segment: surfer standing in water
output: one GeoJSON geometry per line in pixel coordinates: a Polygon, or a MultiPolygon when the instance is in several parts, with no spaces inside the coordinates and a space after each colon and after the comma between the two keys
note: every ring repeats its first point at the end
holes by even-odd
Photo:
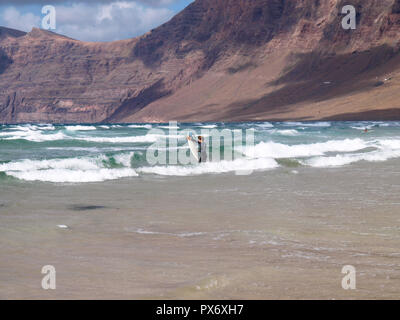
{"type": "Polygon", "coordinates": [[[199,163],[206,162],[207,160],[206,143],[204,140],[204,137],[200,136],[198,138],[198,147],[199,159],[199,163]]]}
{"type": "Polygon", "coordinates": [[[203,136],[198,136],[197,140],[195,137],[191,136],[189,136],[188,139],[198,144],[198,156],[199,160],[198,161],[199,163],[206,162],[207,160],[206,142],[205,141],[203,136]]]}

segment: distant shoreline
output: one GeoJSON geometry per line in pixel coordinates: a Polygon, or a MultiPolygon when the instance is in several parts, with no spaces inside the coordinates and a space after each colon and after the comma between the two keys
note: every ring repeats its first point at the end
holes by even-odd
{"type": "Polygon", "coordinates": [[[302,117],[298,118],[264,118],[233,120],[232,119],[206,120],[199,119],[183,120],[176,119],[155,121],[143,121],[109,122],[72,122],[46,121],[0,122],[1,125],[13,125],[36,124],[72,125],[78,125],[80,124],[85,125],[94,124],[101,125],[132,124],[136,123],[155,124],[163,124],[168,123],[171,121],[176,121],[179,123],[222,123],[220,122],[229,123],[263,122],[309,122],[327,121],[336,122],[379,121],[400,121],[400,108],[391,108],[393,109],[378,110],[374,110],[362,112],[352,112],[334,115],[326,117],[314,118],[311,119],[302,117]]]}

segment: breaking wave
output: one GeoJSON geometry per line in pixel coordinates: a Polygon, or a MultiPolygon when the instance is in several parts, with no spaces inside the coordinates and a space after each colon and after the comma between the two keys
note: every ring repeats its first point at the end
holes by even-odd
{"type": "Polygon", "coordinates": [[[326,156],[314,157],[305,161],[304,160],[304,164],[314,167],[337,167],[347,165],[358,162],[362,161],[373,162],[382,162],[391,159],[400,157],[400,140],[383,140],[379,141],[376,141],[376,146],[378,149],[374,151],[364,153],[346,154],[339,154],[335,156],[326,156]]]}
{"type": "Polygon", "coordinates": [[[132,128],[136,129],[135,128],[139,129],[143,128],[144,129],[151,129],[152,127],[152,125],[150,124],[147,124],[143,125],[130,125],[127,127],[132,128]]]}
{"type": "Polygon", "coordinates": [[[38,181],[58,183],[78,183],[99,182],[108,180],[112,180],[129,177],[137,176],[137,173],[132,169],[125,168],[121,169],[106,169],[102,169],[85,171],[81,170],[55,169],[30,171],[26,172],[7,172],[7,174],[23,180],[30,181],[38,181]]]}
{"type": "Polygon", "coordinates": [[[25,140],[35,142],[53,141],[66,139],[67,137],[64,133],[60,132],[54,133],[45,133],[40,130],[20,130],[22,131],[0,132],[0,140],[25,140]]]}
{"type": "Polygon", "coordinates": [[[197,165],[183,166],[165,166],[143,167],[137,169],[138,172],[169,176],[187,176],[207,174],[216,174],[221,173],[236,172],[239,174],[249,171],[257,171],[277,168],[280,165],[273,159],[239,159],[232,161],[208,162],[197,165]]]}
{"type": "Polygon", "coordinates": [[[153,143],[157,141],[160,136],[152,134],[147,134],[149,135],[139,136],[115,137],[81,137],[75,139],[91,142],[104,143],[153,143]]]}
{"type": "Polygon", "coordinates": [[[129,154],[110,158],[105,156],[90,158],[50,159],[52,160],[24,160],[0,164],[0,172],[4,172],[8,175],[22,180],[31,181],[38,181],[60,183],[70,183],[97,182],[122,178],[127,177],[133,177],[138,176],[135,170],[127,166],[133,153],[129,154]]]}
{"type": "Polygon", "coordinates": [[[277,159],[282,158],[306,157],[322,155],[328,152],[348,152],[360,150],[367,148],[368,144],[364,141],[360,139],[347,139],[345,140],[333,140],[325,142],[309,144],[290,145],[273,142],[262,142],[253,147],[248,147],[244,148],[243,153],[248,156],[254,158],[273,158],[277,159]]]}
{"type": "Polygon", "coordinates": [[[288,129],[286,130],[272,130],[271,133],[284,136],[298,136],[300,134],[299,131],[298,131],[294,129],[288,129]]]}
{"type": "Polygon", "coordinates": [[[74,126],[65,126],[66,130],[71,131],[91,131],[96,130],[98,129],[94,126],[88,126],[76,125],[74,126]]]}
{"type": "Polygon", "coordinates": [[[297,127],[295,126],[304,127],[331,127],[332,124],[329,122],[284,122],[283,125],[286,126],[292,126],[297,127]]]}
{"type": "MultiPolygon", "coordinates": [[[[400,122],[360,122],[347,123],[313,122],[220,124],[214,123],[180,124],[180,130],[170,136],[168,130],[151,132],[146,129],[161,128],[157,124],[101,125],[53,125],[41,124],[0,126],[0,177],[2,182],[17,179],[29,181],[41,181],[59,183],[75,183],[96,182],[145,175],[174,176],[190,176],[222,174],[226,173],[241,174],[271,170],[281,167],[298,173],[303,166],[319,168],[340,167],[363,161],[368,162],[380,162],[400,157],[400,122]],[[221,161],[214,157],[214,150],[209,150],[209,162],[200,164],[182,165],[161,165],[151,166],[146,159],[146,152],[161,152],[167,154],[185,149],[188,156],[189,150],[183,130],[210,129],[221,125],[224,129],[232,131],[253,128],[256,144],[232,150],[232,146],[218,146],[221,158],[230,159],[224,155],[226,151],[235,157],[233,161],[225,160],[221,161]],[[373,128],[370,134],[364,134],[361,130],[366,127],[373,128]],[[178,143],[167,143],[166,138],[178,138],[178,143]],[[35,142],[47,142],[42,145],[35,142]]],[[[209,146],[214,147],[211,140],[209,146]]],[[[235,144],[241,142],[236,139],[235,144]]]]}
{"type": "Polygon", "coordinates": [[[200,128],[207,129],[213,129],[218,127],[217,125],[213,124],[209,125],[199,125],[200,128]]]}

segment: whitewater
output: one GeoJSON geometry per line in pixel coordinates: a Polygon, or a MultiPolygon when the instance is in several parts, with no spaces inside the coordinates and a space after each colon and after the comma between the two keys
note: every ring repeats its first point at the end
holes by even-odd
{"type": "MultiPolygon", "coordinates": [[[[49,183],[87,183],[123,179],[139,179],[144,176],[188,176],[234,174],[256,174],[261,171],[279,171],[296,173],[303,168],[312,168],[316,170],[332,170],[346,166],[355,166],[360,163],[383,163],[392,159],[400,158],[400,122],[249,122],[242,123],[144,124],[94,124],[64,125],[38,124],[4,125],[0,126],[0,183],[35,181],[49,183]],[[236,132],[251,132],[254,136],[254,144],[224,144],[222,139],[216,153],[222,154],[219,159],[211,157],[209,162],[200,164],[194,163],[178,163],[150,164],[147,155],[149,151],[165,152],[168,159],[173,152],[184,152],[190,157],[185,137],[188,131],[203,135],[211,140],[213,132],[231,132],[233,141],[236,132]],[[228,159],[224,158],[227,151],[233,156],[228,159]],[[174,145],[170,144],[170,139],[175,141],[174,145]]],[[[214,147],[208,139],[209,154],[215,154],[214,147]]]]}

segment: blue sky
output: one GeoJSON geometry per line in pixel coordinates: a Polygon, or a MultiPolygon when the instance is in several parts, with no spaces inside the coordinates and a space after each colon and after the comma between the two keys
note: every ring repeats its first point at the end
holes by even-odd
{"type": "Polygon", "coordinates": [[[77,39],[85,41],[110,41],[129,38],[141,35],[167,21],[178,12],[179,12],[194,0],[85,0],[81,1],[75,0],[34,0],[30,1],[20,0],[2,0],[0,7],[0,25],[24,31],[29,31],[34,27],[41,27],[43,16],[42,12],[42,7],[47,4],[53,5],[56,10],[56,29],[52,31],[77,39]]]}

